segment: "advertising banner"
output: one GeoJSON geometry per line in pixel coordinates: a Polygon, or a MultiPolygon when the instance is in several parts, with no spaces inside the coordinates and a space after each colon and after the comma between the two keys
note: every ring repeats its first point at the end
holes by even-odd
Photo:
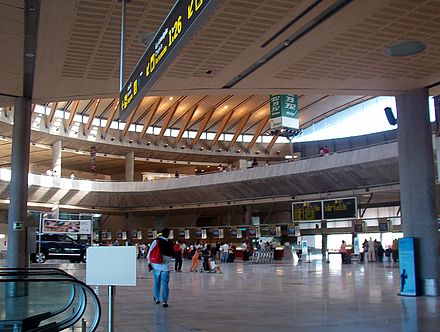
{"type": "Polygon", "coordinates": [[[92,224],[91,220],[70,220],[48,219],[43,219],[41,228],[43,233],[50,233],[73,234],[91,234],[92,230],[92,224]]]}
{"type": "Polygon", "coordinates": [[[399,253],[399,263],[400,285],[400,295],[407,296],[417,296],[416,272],[415,263],[415,238],[406,237],[399,239],[398,243],[399,253]]]}

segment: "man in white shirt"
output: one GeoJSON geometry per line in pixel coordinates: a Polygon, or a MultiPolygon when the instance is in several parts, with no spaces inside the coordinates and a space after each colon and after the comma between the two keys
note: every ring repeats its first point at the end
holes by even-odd
{"type": "Polygon", "coordinates": [[[222,256],[221,261],[225,263],[227,262],[228,256],[229,247],[227,243],[225,243],[221,246],[222,256]]]}

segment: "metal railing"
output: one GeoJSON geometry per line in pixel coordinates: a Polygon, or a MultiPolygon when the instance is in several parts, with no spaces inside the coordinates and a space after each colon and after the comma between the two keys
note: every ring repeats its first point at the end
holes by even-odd
{"type": "Polygon", "coordinates": [[[82,331],[95,331],[98,327],[101,315],[101,307],[98,297],[91,288],[81,281],[59,269],[33,268],[26,269],[0,268],[0,288],[4,288],[0,292],[0,331],[20,332],[29,331],[41,332],[46,331],[61,331],[74,326],[82,319],[81,324],[82,331]],[[90,323],[87,329],[84,317],[90,317],[90,323]],[[94,313],[89,315],[88,309],[94,313]]]}

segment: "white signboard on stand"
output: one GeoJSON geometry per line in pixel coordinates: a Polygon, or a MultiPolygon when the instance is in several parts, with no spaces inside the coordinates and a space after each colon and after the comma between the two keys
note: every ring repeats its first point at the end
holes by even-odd
{"type": "Polygon", "coordinates": [[[86,279],[86,284],[93,285],[132,286],[136,286],[136,248],[133,246],[118,246],[114,247],[109,246],[105,247],[88,247],[87,252],[86,279]]]}

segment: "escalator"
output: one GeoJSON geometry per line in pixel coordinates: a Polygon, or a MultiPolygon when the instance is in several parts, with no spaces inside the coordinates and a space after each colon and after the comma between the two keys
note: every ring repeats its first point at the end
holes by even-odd
{"type": "Polygon", "coordinates": [[[84,283],[60,269],[32,268],[24,269],[0,268],[0,332],[54,332],[68,329],[74,331],[95,331],[98,327],[101,315],[101,309],[99,299],[92,289],[84,283]]]}

